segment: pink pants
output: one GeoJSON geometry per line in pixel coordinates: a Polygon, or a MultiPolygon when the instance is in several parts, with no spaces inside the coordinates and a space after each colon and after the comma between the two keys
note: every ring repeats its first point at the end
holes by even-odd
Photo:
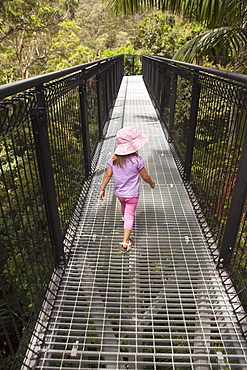
{"type": "Polygon", "coordinates": [[[138,197],[130,198],[126,198],[118,197],[119,200],[121,204],[121,211],[124,216],[124,229],[131,230],[132,230],[133,226],[135,213],[137,205],[139,199],[138,197]]]}

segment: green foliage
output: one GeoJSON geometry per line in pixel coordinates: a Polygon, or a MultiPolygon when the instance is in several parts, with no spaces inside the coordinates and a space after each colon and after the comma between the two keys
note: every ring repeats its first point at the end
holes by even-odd
{"type": "Polygon", "coordinates": [[[80,44],[80,40],[79,35],[81,31],[74,21],[69,20],[59,23],[57,28],[57,32],[54,32],[54,36],[52,38],[52,45],[50,50],[50,54],[48,60],[46,64],[46,71],[50,72],[63,69],[68,68],[72,66],[81,64],[92,61],[93,55],[89,48],[84,46],[80,44]]]}
{"type": "Polygon", "coordinates": [[[133,44],[129,43],[120,46],[114,50],[108,50],[108,49],[103,52],[102,55],[103,58],[121,54],[132,54],[132,55],[136,54],[136,51],[133,44]]]}
{"type": "MultiPolygon", "coordinates": [[[[141,55],[145,53],[172,57],[190,62],[204,63],[208,58],[215,63],[227,65],[231,60],[233,67],[245,72],[246,59],[245,46],[247,31],[242,25],[245,18],[241,6],[236,7],[235,1],[229,1],[225,4],[208,0],[201,7],[197,6],[198,0],[182,2],[180,1],[160,3],[156,6],[163,11],[158,11],[153,8],[154,3],[147,5],[148,10],[142,11],[143,3],[137,3],[132,10],[137,6],[140,12],[132,16],[117,16],[110,7],[99,0],[92,2],[88,0],[59,0],[54,3],[52,0],[13,0],[1,2],[0,15],[0,83],[7,83],[19,79],[69,67],[107,56],[120,53],[141,55]],[[205,23],[205,17],[211,15],[205,23]]],[[[114,0],[115,4],[120,4],[122,0],[114,0]]]]}
{"type": "Polygon", "coordinates": [[[174,46],[174,37],[172,34],[172,30],[174,23],[174,19],[170,22],[171,18],[167,19],[165,15],[161,13],[154,13],[149,16],[142,22],[138,25],[137,34],[135,41],[136,47],[141,49],[148,53],[156,55],[163,54],[170,54],[174,46]]]}
{"type": "Polygon", "coordinates": [[[58,1],[54,2],[50,0],[30,0],[26,2],[19,0],[13,0],[4,4],[0,11],[0,37],[1,41],[0,50],[1,59],[0,64],[0,83],[8,83],[23,78],[57,70],[91,61],[113,53],[117,53],[127,49],[126,53],[136,53],[132,44],[131,39],[135,33],[137,23],[142,20],[142,16],[138,15],[134,17],[118,17],[98,0],[92,2],[88,0],[84,1],[58,1]]]}
{"type": "Polygon", "coordinates": [[[4,3],[0,10],[0,35],[1,45],[0,53],[7,52],[7,58],[1,60],[1,70],[7,70],[7,77],[6,74],[2,82],[12,82],[12,77],[18,76],[18,78],[27,78],[31,67],[37,66],[36,75],[42,71],[41,67],[47,59],[49,55],[52,42],[50,35],[52,30],[54,30],[60,21],[65,17],[70,17],[76,4],[75,1],[56,2],[55,6],[53,0],[30,0],[26,1],[20,0],[12,0],[4,3]]]}
{"type": "Polygon", "coordinates": [[[173,56],[176,51],[189,40],[202,31],[203,27],[197,23],[191,23],[185,22],[175,16],[168,13],[154,12],[147,17],[138,25],[137,34],[135,38],[135,45],[136,49],[140,49],[143,53],[147,53],[157,55],[162,55],[173,56]]]}
{"type": "Polygon", "coordinates": [[[77,25],[81,27],[82,33],[82,37],[81,42],[92,50],[94,54],[94,59],[105,55],[105,50],[108,50],[116,52],[116,49],[122,46],[130,45],[132,37],[134,36],[137,25],[143,18],[142,14],[138,14],[133,17],[129,16],[119,17],[110,9],[99,0],[95,0],[94,2],[86,1],[81,1],[75,19],[77,25]]]}

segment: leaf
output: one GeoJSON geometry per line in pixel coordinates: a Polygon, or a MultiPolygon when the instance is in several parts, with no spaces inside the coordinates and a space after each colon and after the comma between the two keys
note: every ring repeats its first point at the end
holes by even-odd
{"type": "Polygon", "coordinates": [[[174,55],[174,59],[183,60],[192,64],[196,59],[198,63],[198,61],[202,61],[207,55],[211,56],[224,55],[233,57],[240,53],[243,44],[247,43],[247,30],[243,28],[236,28],[222,27],[216,29],[207,31],[202,34],[198,35],[188,42],[174,55]]]}

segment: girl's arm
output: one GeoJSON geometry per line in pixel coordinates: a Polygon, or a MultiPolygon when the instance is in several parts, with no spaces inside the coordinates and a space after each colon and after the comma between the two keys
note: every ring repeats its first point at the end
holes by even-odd
{"type": "Polygon", "coordinates": [[[148,173],[147,173],[145,168],[144,167],[139,171],[141,176],[143,180],[149,184],[151,188],[154,188],[155,186],[155,182],[153,182],[153,181],[148,173]]]}
{"type": "Polygon", "coordinates": [[[113,172],[110,168],[107,168],[107,169],[103,178],[100,191],[99,195],[99,199],[102,200],[104,200],[105,193],[105,189],[110,180],[112,176],[113,172]]]}

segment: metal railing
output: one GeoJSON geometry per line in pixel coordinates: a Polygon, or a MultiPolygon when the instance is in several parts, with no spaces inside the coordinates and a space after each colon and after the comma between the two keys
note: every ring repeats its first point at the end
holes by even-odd
{"type": "Polygon", "coordinates": [[[240,308],[234,292],[238,295],[245,310],[247,313],[247,209],[246,205],[247,183],[247,132],[246,128],[247,106],[247,76],[215,69],[197,66],[171,60],[165,58],[144,56],[143,61],[143,74],[145,82],[162,122],[173,152],[204,232],[237,315],[240,322],[244,318],[238,313],[240,308]]]}
{"type": "Polygon", "coordinates": [[[0,301],[0,360],[1,368],[19,368],[35,325],[40,325],[40,332],[45,331],[44,321],[49,321],[47,306],[51,307],[55,299],[54,287],[59,284],[74,235],[75,228],[78,221],[78,208],[83,204],[100,150],[100,143],[123,76],[124,56],[118,56],[97,61],[41,76],[6,85],[0,86],[0,188],[1,217],[0,232],[0,282],[1,286],[0,301]]]}

